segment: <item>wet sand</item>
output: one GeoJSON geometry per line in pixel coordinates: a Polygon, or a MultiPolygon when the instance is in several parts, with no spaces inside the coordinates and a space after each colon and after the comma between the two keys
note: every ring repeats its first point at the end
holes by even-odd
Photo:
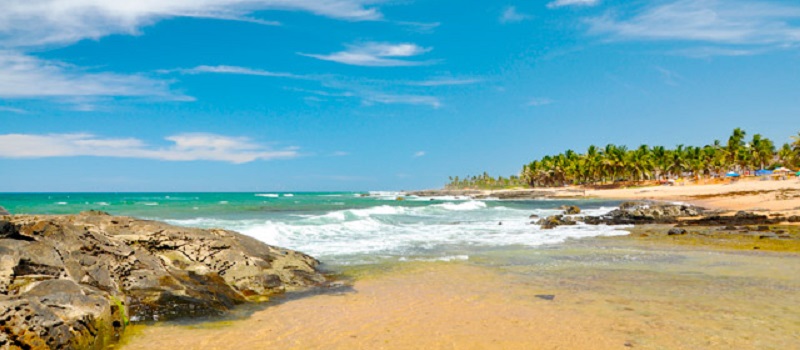
{"type": "Polygon", "coordinates": [[[637,348],[652,349],[782,349],[796,347],[800,334],[800,255],[787,253],[740,251],[710,251],[618,238],[571,241],[564,245],[488,252],[464,262],[412,262],[344,269],[354,282],[351,290],[311,296],[268,305],[239,319],[188,324],[164,323],[151,326],[134,326],[121,349],[236,349],[259,348],[302,349],[611,349],[637,348]]]}

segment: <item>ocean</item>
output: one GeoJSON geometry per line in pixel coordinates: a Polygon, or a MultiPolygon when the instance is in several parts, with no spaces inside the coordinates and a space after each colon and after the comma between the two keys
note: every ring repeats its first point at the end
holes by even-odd
{"type": "Polygon", "coordinates": [[[536,247],[561,243],[571,238],[628,234],[618,227],[579,225],[543,230],[528,217],[533,214],[542,217],[559,213],[561,205],[578,205],[583,209],[582,215],[599,215],[616,207],[619,202],[603,200],[474,200],[463,197],[418,197],[396,192],[266,192],[262,193],[38,193],[0,194],[0,205],[15,214],[72,214],[87,210],[100,210],[114,214],[163,221],[176,225],[205,228],[223,228],[246,234],[266,243],[305,252],[330,265],[347,265],[399,261],[439,261],[464,260],[496,249],[536,247]]]}

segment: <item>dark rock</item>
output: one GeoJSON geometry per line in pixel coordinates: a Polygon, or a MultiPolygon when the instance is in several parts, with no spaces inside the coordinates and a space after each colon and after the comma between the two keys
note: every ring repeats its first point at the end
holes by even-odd
{"type": "Polygon", "coordinates": [[[795,216],[791,216],[786,219],[789,222],[793,223],[800,222],[800,216],[794,215],[795,216]]]}
{"type": "Polygon", "coordinates": [[[565,215],[571,215],[580,214],[581,210],[578,206],[570,205],[572,206],[570,206],[565,205],[560,207],[561,211],[562,209],[565,215]]]}
{"type": "Polygon", "coordinates": [[[540,295],[535,295],[535,297],[541,299],[545,300],[550,301],[554,300],[555,296],[556,295],[548,294],[538,294],[540,295]]]}
{"type": "Polygon", "coordinates": [[[674,224],[678,222],[678,218],[683,217],[690,217],[697,216],[702,209],[685,205],[640,201],[622,203],[619,208],[612,211],[602,216],[586,217],[584,221],[588,224],[626,225],[635,224],[674,224]]]}
{"type": "Polygon", "coordinates": [[[683,235],[687,233],[687,231],[686,230],[681,228],[676,227],[671,229],[670,229],[667,234],[670,235],[683,235]]]}
{"type": "Polygon", "coordinates": [[[541,226],[542,229],[552,229],[558,226],[569,225],[576,225],[576,221],[572,218],[568,216],[560,215],[555,215],[553,216],[549,216],[545,218],[538,221],[537,224],[541,226]]]}
{"type": "MultiPolygon", "coordinates": [[[[776,218],[770,219],[767,215],[762,215],[741,211],[732,216],[727,216],[713,215],[694,220],[687,220],[683,222],[684,225],[695,226],[738,226],[759,225],[757,226],[774,225],[779,223],[784,219],[776,218]]],[[[748,228],[748,230],[752,230],[752,228],[748,228]]]]}
{"type": "Polygon", "coordinates": [[[4,348],[3,339],[11,344],[11,348],[102,348],[122,332],[128,320],[159,320],[220,314],[240,303],[289,290],[304,288],[321,284],[326,278],[316,269],[318,261],[301,253],[266,245],[252,238],[230,231],[214,229],[206,230],[177,227],[158,222],[111,216],[106,213],[93,211],[70,216],[11,216],[0,222],[0,322],[0,348],[4,348]]]}
{"type": "Polygon", "coordinates": [[[761,232],[765,232],[770,230],[770,228],[771,227],[762,225],[757,227],[757,231],[761,232]]]}
{"type": "Polygon", "coordinates": [[[539,218],[539,216],[535,214],[533,214],[529,216],[529,219],[535,219],[539,218]]]}

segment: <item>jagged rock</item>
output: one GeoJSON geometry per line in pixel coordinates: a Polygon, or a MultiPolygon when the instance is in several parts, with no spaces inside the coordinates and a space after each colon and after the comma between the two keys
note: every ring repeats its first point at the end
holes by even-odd
{"type": "Polygon", "coordinates": [[[11,215],[4,207],[0,206],[0,216],[2,216],[11,215]]]}
{"type": "Polygon", "coordinates": [[[11,216],[0,222],[0,311],[0,331],[0,350],[5,346],[25,348],[101,348],[123,330],[127,320],[154,320],[219,314],[239,303],[286,291],[321,284],[326,278],[316,269],[318,261],[301,253],[270,246],[236,232],[214,229],[206,230],[178,227],[158,222],[111,216],[102,212],[85,212],[78,215],[58,216],[11,216]]]}
{"type": "Polygon", "coordinates": [[[625,202],[620,205],[619,209],[616,209],[602,216],[586,217],[584,221],[588,224],[626,225],[633,224],[673,224],[678,222],[678,218],[685,217],[693,217],[699,215],[702,209],[686,205],[638,201],[636,202],[625,202]]]}
{"type": "Polygon", "coordinates": [[[565,205],[560,207],[561,211],[562,209],[565,215],[571,215],[580,214],[581,210],[578,206],[571,205],[569,206],[565,205]]]}
{"type": "Polygon", "coordinates": [[[541,226],[542,229],[552,229],[558,226],[569,225],[576,225],[577,223],[574,218],[568,216],[560,215],[555,215],[553,216],[549,216],[545,218],[538,221],[537,224],[541,226]]]}
{"type": "Polygon", "coordinates": [[[535,219],[539,218],[539,215],[533,214],[532,213],[529,217],[529,219],[535,219]]]}

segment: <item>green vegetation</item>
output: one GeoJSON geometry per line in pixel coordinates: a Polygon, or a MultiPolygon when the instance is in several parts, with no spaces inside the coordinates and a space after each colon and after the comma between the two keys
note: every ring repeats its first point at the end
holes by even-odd
{"type": "Polygon", "coordinates": [[[673,149],[657,146],[642,145],[635,149],[610,144],[602,148],[592,145],[582,155],[570,150],[557,155],[548,155],[523,166],[519,176],[493,178],[487,174],[462,178],[452,176],[445,188],[450,189],[492,189],[524,186],[537,187],[546,187],[570,185],[599,185],[619,183],[638,183],[655,180],[660,181],[682,178],[690,178],[695,180],[725,177],[725,172],[734,171],[751,173],[758,169],[774,169],[782,166],[796,171],[800,164],[800,132],[787,143],[776,149],[773,141],[758,134],[753,135],[750,141],[746,141],[746,132],[739,128],[735,128],[725,144],[717,139],[712,144],[700,147],[679,145],[673,149]]]}

